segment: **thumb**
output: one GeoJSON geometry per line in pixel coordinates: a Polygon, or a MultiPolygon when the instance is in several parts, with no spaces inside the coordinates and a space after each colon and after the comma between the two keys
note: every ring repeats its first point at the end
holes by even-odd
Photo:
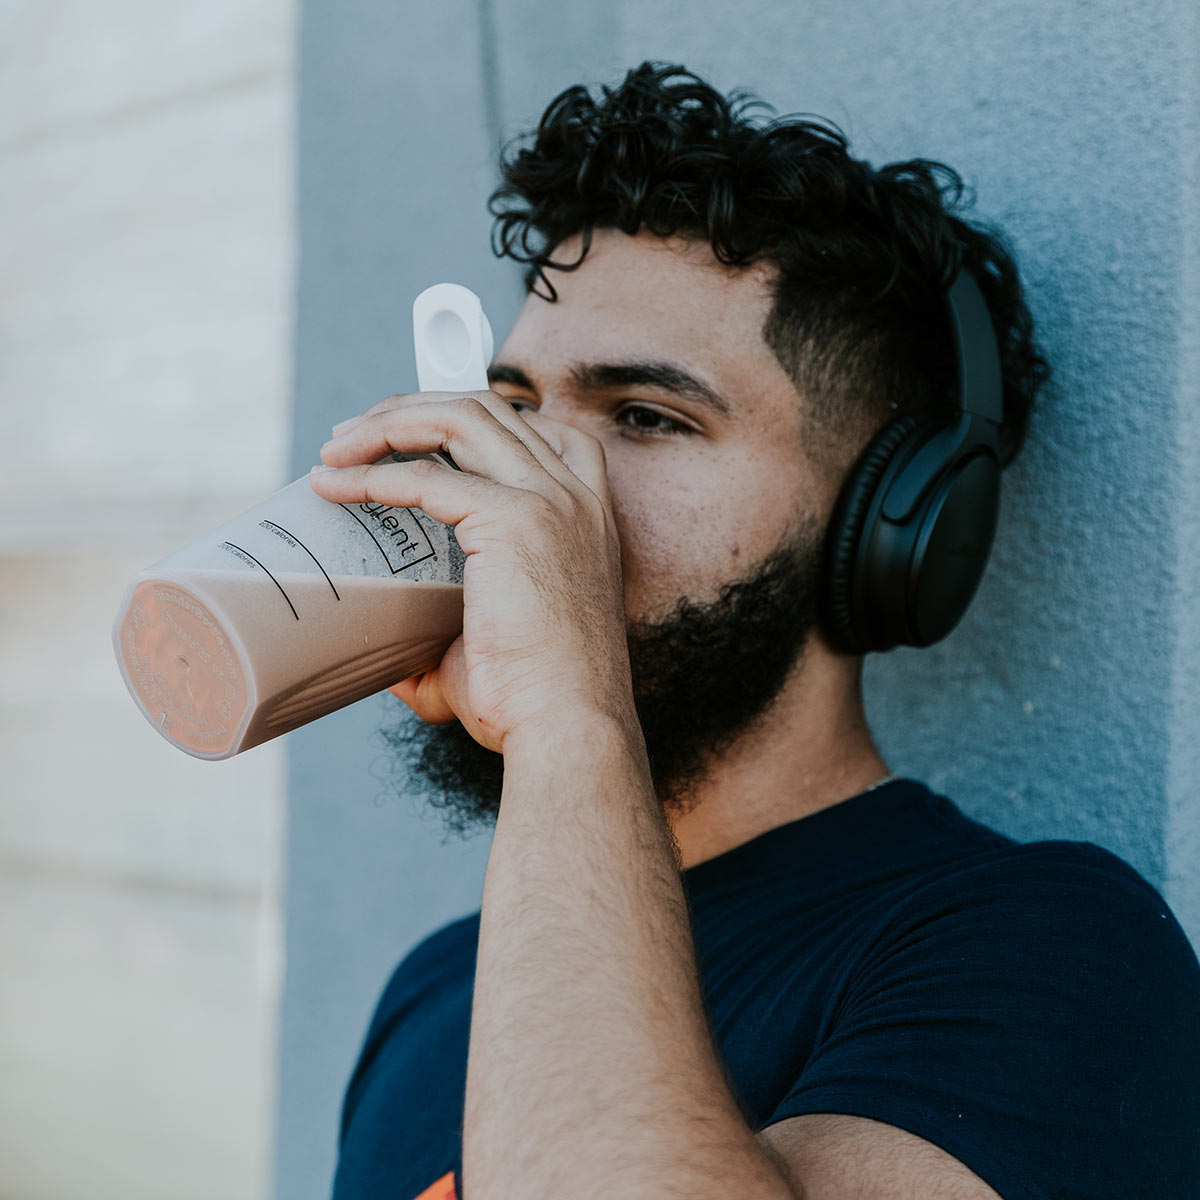
{"type": "Polygon", "coordinates": [[[450,724],[458,718],[451,706],[438,679],[439,670],[420,673],[391,686],[388,690],[411,709],[421,720],[431,724],[450,724]]]}

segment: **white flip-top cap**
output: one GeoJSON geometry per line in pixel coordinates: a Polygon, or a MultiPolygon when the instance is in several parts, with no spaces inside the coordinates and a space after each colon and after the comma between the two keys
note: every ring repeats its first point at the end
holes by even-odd
{"type": "Polygon", "coordinates": [[[451,283],[441,283],[425,289],[413,303],[414,341],[419,390],[424,391],[475,391],[488,389],[487,370],[493,351],[493,334],[478,297],[466,287],[451,283]]]}

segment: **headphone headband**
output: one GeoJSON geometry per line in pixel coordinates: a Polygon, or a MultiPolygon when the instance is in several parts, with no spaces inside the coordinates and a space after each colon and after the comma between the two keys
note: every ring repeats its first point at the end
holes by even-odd
{"type": "Polygon", "coordinates": [[[989,421],[998,427],[1003,419],[1002,379],[998,347],[994,327],[983,295],[974,277],[965,269],[960,271],[946,294],[946,306],[950,330],[955,342],[955,356],[957,375],[957,404],[961,410],[989,421]]]}

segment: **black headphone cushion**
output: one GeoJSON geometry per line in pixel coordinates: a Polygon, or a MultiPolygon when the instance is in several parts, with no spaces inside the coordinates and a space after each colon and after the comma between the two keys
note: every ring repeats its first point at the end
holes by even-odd
{"type": "Polygon", "coordinates": [[[889,423],[870,441],[846,477],[832,512],[825,543],[825,580],[823,614],[825,631],[834,648],[850,654],[861,654],[869,650],[867,631],[857,629],[853,609],[854,573],[863,529],[880,481],[899,448],[916,432],[924,427],[932,428],[937,424],[930,417],[910,413],[889,423]]]}

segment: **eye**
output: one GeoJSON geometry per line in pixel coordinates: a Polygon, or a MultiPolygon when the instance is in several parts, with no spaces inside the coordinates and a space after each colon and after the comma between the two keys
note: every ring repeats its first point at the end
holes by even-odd
{"type": "Polygon", "coordinates": [[[630,404],[621,409],[615,416],[616,423],[633,432],[658,436],[690,434],[696,431],[691,427],[654,408],[636,404],[630,404]]]}
{"type": "Polygon", "coordinates": [[[498,392],[502,399],[506,400],[518,413],[531,412],[535,412],[539,409],[537,402],[526,397],[521,396],[507,395],[502,392],[498,392]]]}

